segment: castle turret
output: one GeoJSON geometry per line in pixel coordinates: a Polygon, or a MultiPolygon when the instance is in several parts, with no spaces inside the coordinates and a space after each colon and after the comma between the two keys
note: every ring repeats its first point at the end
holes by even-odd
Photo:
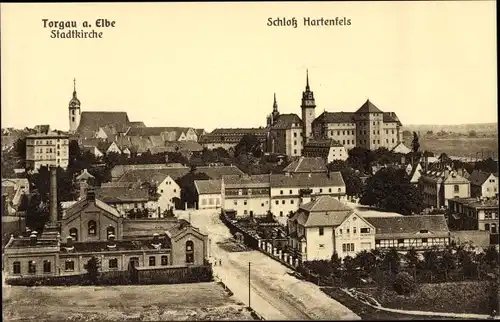
{"type": "Polygon", "coordinates": [[[314,97],[314,93],[310,89],[308,74],[308,69],[306,72],[306,86],[305,90],[302,95],[302,102],[301,107],[302,111],[303,131],[302,136],[303,134],[303,143],[305,144],[312,136],[312,123],[315,118],[315,110],[316,106],[314,97]]]}

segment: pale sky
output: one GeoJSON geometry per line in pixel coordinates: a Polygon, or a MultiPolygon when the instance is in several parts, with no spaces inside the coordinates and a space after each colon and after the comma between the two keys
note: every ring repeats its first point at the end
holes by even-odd
{"type": "Polygon", "coordinates": [[[301,113],[300,102],[308,67],[311,89],[315,92],[317,117],[324,111],[356,111],[368,98],[382,110],[396,112],[403,124],[451,124],[497,122],[496,12],[494,1],[464,2],[426,2],[238,3],[131,3],[1,4],[1,91],[2,127],[21,127],[48,124],[60,130],[68,130],[68,104],[72,94],[74,77],[83,111],[126,111],[131,121],[143,121],[149,126],[185,126],[211,130],[217,127],[265,127],[266,117],[272,110],[273,93],[276,92],[280,113],[301,113]],[[87,28],[103,32],[103,39],[50,39],[50,29],[43,28],[43,18],[54,20],[76,20],[80,26],[86,19],[94,26],[96,18],[105,18],[116,21],[116,28],[87,28]],[[351,19],[351,26],[305,27],[303,17],[334,19],[338,17],[351,19]],[[296,28],[266,26],[269,17],[295,17],[300,25],[296,28]]]}

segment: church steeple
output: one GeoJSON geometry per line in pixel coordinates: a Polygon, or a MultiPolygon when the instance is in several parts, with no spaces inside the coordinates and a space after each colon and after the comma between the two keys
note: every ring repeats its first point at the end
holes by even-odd
{"type": "Polygon", "coordinates": [[[276,93],[274,93],[274,97],[273,108],[273,112],[278,112],[278,107],[276,97],[276,93]]]}
{"type": "Polygon", "coordinates": [[[81,104],[78,98],[77,99],[76,84],[76,80],[74,77],[73,82],[74,87],[72,98],[69,103],[68,107],[69,109],[69,131],[73,133],[77,130],[80,121],[81,109],[81,104]]]}
{"type": "Polygon", "coordinates": [[[76,98],[76,78],[74,78],[73,83],[74,81],[74,86],[73,97],[76,98]]]}
{"type": "Polygon", "coordinates": [[[306,91],[309,92],[310,90],[309,82],[308,73],[308,69],[306,69],[306,91]]]}

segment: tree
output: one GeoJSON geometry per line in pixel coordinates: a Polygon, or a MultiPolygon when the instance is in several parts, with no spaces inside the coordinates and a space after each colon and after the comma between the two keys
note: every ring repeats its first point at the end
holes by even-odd
{"type": "Polygon", "coordinates": [[[331,257],[331,258],[330,262],[333,270],[333,273],[336,277],[342,266],[342,261],[339,257],[337,253],[338,252],[334,252],[331,257]]]}
{"type": "Polygon", "coordinates": [[[418,254],[415,248],[411,248],[405,255],[405,259],[411,268],[416,268],[417,265],[419,261],[418,256],[418,254]]]}
{"type": "Polygon", "coordinates": [[[427,135],[431,135],[434,133],[432,132],[434,131],[430,130],[426,132],[427,135]]]}
{"type": "Polygon", "coordinates": [[[438,158],[439,162],[443,164],[447,165],[452,163],[452,159],[445,153],[442,153],[438,158]]]}
{"type": "Polygon", "coordinates": [[[257,158],[261,157],[262,156],[262,152],[261,143],[255,135],[251,134],[245,134],[238,143],[235,148],[235,156],[237,157],[241,155],[242,154],[250,154],[257,158]]]}
{"type": "Polygon", "coordinates": [[[434,273],[438,270],[439,265],[439,261],[436,250],[432,249],[425,251],[423,255],[424,257],[424,265],[425,269],[429,271],[431,274],[431,281],[432,283],[434,273]]]}
{"type": "Polygon", "coordinates": [[[87,274],[86,274],[88,279],[92,284],[96,284],[98,280],[100,267],[101,267],[101,263],[97,257],[93,256],[94,257],[90,258],[88,262],[84,265],[84,269],[87,270],[87,274]]]}
{"type": "Polygon", "coordinates": [[[363,190],[363,184],[360,177],[359,173],[357,173],[352,169],[345,169],[341,171],[341,173],[344,181],[346,185],[346,194],[349,196],[360,196],[363,190]]]}
{"type": "Polygon", "coordinates": [[[456,268],[455,256],[454,255],[450,249],[446,249],[448,250],[443,251],[440,264],[442,272],[445,274],[445,279],[447,282],[449,273],[451,270],[456,268]]]}
{"type": "Polygon", "coordinates": [[[24,137],[17,139],[14,144],[14,150],[17,157],[20,161],[20,165],[21,167],[25,167],[26,155],[26,138],[24,137]]]}
{"type": "Polygon", "coordinates": [[[468,136],[471,137],[476,137],[477,135],[476,131],[475,130],[471,130],[470,132],[469,130],[468,136]]]}
{"type": "Polygon", "coordinates": [[[418,188],[411,184],[404,169],[397,169],[390,167],[380,170],[368,179],[360,201],[362,205],[374,206],[389,211],[399,213],[405,215],[410,215],[414,213],[420,213],[423,208],[423,200],[421,192],[418,188]]]}
{"type": "Polygon", "coordinates": [[[402,272],[398,273],[395,279],[394,284],[393,286],[396,292],[400,295],[407,295],[411,293],[415,288],[415,281],[413,277],[409,274],[406,272],[402,272]]]}
{"type": "Polygon", "coordinates": [[[350,166],[354,169],[367,173],[372,173],[371,164],[375,161],[376,157],[374,151],[360,147],[356,147],[348,151],[348,157],[347,161],[350,166]]]}
{"type": "Polygon", "coordinates": [[[400,260],[400,256],[396,249],[395,248],[391,248],[389,252],[386,253],[383,262],[383,267],[393,273],[395,273],[399,272],[400,266],[401,265],[400,260]]]}
{"type": "Polygon", "coordinates": [[[364,250],[360,252],[359,252],[355,258],[354,259],[356,266],[361,267],[366,276],[372,272],[376,266],[377,263],[375,255],[373,253],[366,251],[368,250],[364,250]]]}
{"type": "Polygon", "coordinates": [[[416,153],[417,152],[419,151],[420,147],[419,138],[416,132],[413,132],[412,147],[412,152],[416,153]]]}
{"type": "Polygon", "coordinates": [[[199,180],[208,180],[211,178],[204,173],[199,172],[193,169],[182,177],[176,181],[181,189],[181,200],[183,204],[187,202],[188,206],[194,206],[198,199],[195,184],[194,186],[194,181],[199,180]]]}

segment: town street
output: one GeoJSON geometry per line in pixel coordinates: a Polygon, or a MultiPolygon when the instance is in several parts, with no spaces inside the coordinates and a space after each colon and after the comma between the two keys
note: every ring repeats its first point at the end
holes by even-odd
{"type": "Polygon", "coordinates": [[[210,239],[209,246],[209,255],[212,262],[217,260],[217,264],[214,268],[214,274],[230,288],[237,299],[248,305],[248,280],[249,262],[251,263],[250,276],[250,305],[258,313],[266,319],[273,320],[351,320],[360,318],[348,309],[322,292],[319,287],[311,283],[299,280],[286,273],[291,270],[262,253],[255,250],[232,252],[216,243],[226,241],[232,237],[228,229],[220,220],[217,210],[192,210],[188,211],[175,211],[179,218],[191,220],[192,225],[199,228],[202,232],[208,234],[210,239]],[[222,260],[222,266],[218,263],[222,260]]]}

